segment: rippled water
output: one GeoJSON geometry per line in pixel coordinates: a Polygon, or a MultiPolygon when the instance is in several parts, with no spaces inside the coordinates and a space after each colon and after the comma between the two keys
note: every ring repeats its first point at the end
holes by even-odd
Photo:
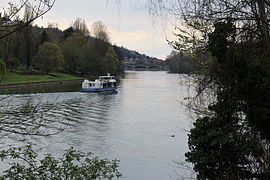
{"type": "Polygon", "coordinates": [[[9,127],[21,132],[52,133],[65,129],[58,134],[47,137],[18,135],[13,133],[0,133],[1,138],[0,142],[1,147],[5,147],[8,145],[19,146],[28,142],[35,143],[40,153],[50,153],[56,156],[62,154],[63,150],[72,146],[79,150],[83,151],[92,152],[96,155],[112,159],[116,158],[120,160],[120,171],[125,175],[121,179],[136,180],[156,180],[177,179],[179,176],[184,178],[189,177],[190,173],[177,166],[175,162],[184,162],[184,154],[187,150],[187,130],[191,127],[192,121],[190,113],[182,103],[184,97],[188,95],[189,89],[180,82],[185,82],[186,78],[173,74],[168,74],[165,72],[127,72],[126,77],[121,82],[118,93],[114,94],[95,94],[75,92],[52,93],[23,95],[15,95],[2,100],[0,106],[2,122],[17,122],[9,127]],[[27,111],[35,106],[35,111],[27,111]]]}

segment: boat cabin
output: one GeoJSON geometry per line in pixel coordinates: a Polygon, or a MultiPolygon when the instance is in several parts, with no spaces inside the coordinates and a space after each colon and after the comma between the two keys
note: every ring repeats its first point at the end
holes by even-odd
{"type": "Polygon", "coordinates": [[[110,76],[110,74],[106,75],[108,76],[99,76],[99,79],[97,79],[94,81],[84,80],[84,82],[82,84],[82,92],[95,92],[112,91],[116,91],[117,87],[117,83],[115,77],[116,76],[110,76]]]}

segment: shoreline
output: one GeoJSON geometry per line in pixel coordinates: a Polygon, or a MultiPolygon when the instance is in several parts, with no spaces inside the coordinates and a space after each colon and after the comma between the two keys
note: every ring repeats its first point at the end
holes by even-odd
{"type": "Polygon", "coordinates": [[[23,83],[14,84],[4,85],[0,85],[0,90],[14,89],[17,88],[32,87],[36,87],[46,85],[66,84],[78,82],[82,82],[84,80],[82,79],[78,79],[76,80],[63,80],[53,81],[39,82],[23,83]]]}

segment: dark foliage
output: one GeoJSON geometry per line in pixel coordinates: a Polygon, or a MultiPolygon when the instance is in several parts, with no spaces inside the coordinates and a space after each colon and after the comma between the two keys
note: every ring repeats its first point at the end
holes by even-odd
{"type": "Polygon", "coordinates": [[[235,27],[229,18],[228,20],[220,21],[215,23],[215,30],[209,34],[209,39],[207,47],[214,58],[209,65],[205,79],[211,80],[211,87],[217,100],[208,107],[212,114],[196,120],[189,136],[189,144],[190,152],[186,153],[187,161],[194,163],[194,168],[198,173],[198,178],[205,179],[237,179],[246,179],[250,178],[269,179],[268,157],[265,143],[270,140],[269,132],[270,106],[270,93],[268,90],[270,87],[270,76],[269,67],[263,49],[256,45],[259,43],[255,41],[243,42],[237,42],[235,27]]]}
{"type": "Polygon", "coordinates": [[[187,74],[195,71],[196,67],[195,62],[191,59],[189,57],[185,56],[183,52],[172,52],[170,56],[167,57],[165,63],[166,63],[168,67],[170,72],[173,73],[178,73],[187,74]]]}

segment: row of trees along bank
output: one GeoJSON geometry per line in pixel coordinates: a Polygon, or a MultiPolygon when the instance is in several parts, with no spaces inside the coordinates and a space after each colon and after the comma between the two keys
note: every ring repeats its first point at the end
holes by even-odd
{"type": "Polygon", "coordinates": [[[190,58],[182,52],[181,51],[177,52],[178,51],[172,51],[170,55],[166,58],[165,62],[168,67],[170,73],[179,73],[184,74],[193,73],[196,69],[196,62],[192,59],[190,58]]]}
{"type": "MultiPolygon", "coordinates": [[[[30,74],[46,74],[52,72],[58,71],[76,75],[89,77],[96,76],[107,73],[118,75],[122,73],[121,64],[123,59],[119,51],[117,46],[111,45],[109,36],[105,25],[101,22],[95,22],[92,26],[92,34],[88,29],[84,20],[78,18],[70,27],[63,31],[59,30],[55,24],[51,24],[46,28],[29,25],[22,29],[0,40],[0,57],[10,71],[15,71],[30,74]]],[[[1,31],[0,33],[6,33],[1,31]]]]}

